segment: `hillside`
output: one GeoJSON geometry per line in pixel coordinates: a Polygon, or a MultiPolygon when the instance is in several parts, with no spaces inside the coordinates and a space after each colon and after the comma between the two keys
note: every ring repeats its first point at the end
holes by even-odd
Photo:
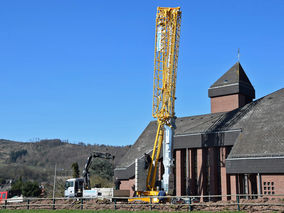
{"type": "Polygon", "coordinates": [[[0,179],[16,179],[20,177],[26,179],[38,181],[38,182],[47,181],[54,172],[54,166],[57,165],[57,172],[59,176],[71,176],[71,164],[78,161],[80,172],[80,174],[90,153],[94,151],[105,152],[111,153],[115,157],[114,164],[116,164],[128,150],[131,146],[115,146],[97,145],[73,144],[56,139],[50,140],[41,140],[37,142],[19,142],[0,139],[0,179]]]}

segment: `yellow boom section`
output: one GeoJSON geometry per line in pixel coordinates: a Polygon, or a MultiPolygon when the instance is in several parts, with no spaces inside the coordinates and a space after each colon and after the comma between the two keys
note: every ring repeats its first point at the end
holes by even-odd
{"type": "Polygon", "coordinates": [[[155,187],[156,175],[159,157],[162,145],[164,133],[164,125],[170,125],[170,119],[174,117],[175,113],[174,112],[175,102],[176,76],[179,46],[181,13],[180,8],[172,8],[158,7],[157,10],[156,23],[155,46],[154,71],[153,103],[153,107],[152,114],[155,119],[157,117],[158,127],[152,154],[152,162],[149,167],[146,185],[148,190],[156,190],[155,187]]]}
{"type": "Polygon", "coordinates": [[[165,120],[169,118],[174,116],[175,96],[176,80],[176,76],[178,56],[179,46],[181,13],[180,8],[168,8],[158,7],[157,11],[156,22],[155,50],[154,67],[154,76],[153,99],[153,108],[152,113],[153,117],[158,119],[165,120]]]}

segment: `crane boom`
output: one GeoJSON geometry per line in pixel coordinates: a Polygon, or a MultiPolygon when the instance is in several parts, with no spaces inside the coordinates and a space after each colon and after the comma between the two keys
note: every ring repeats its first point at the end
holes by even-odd
{"type": "MultiPolygon", "coordinates": [[[[174,124],[174,120],[175,114],[174,110],[175,104],[176,77],[178,57],[179,47],[181,14],[180,7],[172,8],[158,7],[157,10],[156,23],[155,46],[154,69],[153,105],[152,113],[153,117],[157,119],[158,126],[153,149],[152,156],[152,161],[149,166],[147,178],[146,182],[147,190],[152,191],[156,190],[155,185],[158,162],[162,145],[164,138],[165,129],[165,125],[167,126],[166,131],[171,131],[174,124]]],[[[167,155],[163,154],[165,159],[165,155],[168,163],[167,168],[164,164],[165,169],[169,174],[169,170],[171,159],[171,142],[172,140],[169,136],[164,139],[169,140],[164,142],[169,147],[164,148],[164,152],[168,151],[167,155]]],[[[166,134],[172,136],[172,132],[166,134]]]]}
{"type": "Polygon", "coordinates": [[[171,117],[174,117],[176,78],[177,67],[179,46],[181,13],[180,8],[170,8],[158,7],[157,11],[156,22],[155,48],[154,69],[153,101],[153,108],[152,113],[153,117],[165,121],[171,117]]]}

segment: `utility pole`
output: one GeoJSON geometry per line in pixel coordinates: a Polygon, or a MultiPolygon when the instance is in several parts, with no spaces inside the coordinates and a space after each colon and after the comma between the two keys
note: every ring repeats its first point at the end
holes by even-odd
{"type": "Polygon", "coordinates": [[[55,192],[56,178],[56,165],[55,163],[55,168],[54,179],[53,192],[53,201],[55,196],[55,192]]]}

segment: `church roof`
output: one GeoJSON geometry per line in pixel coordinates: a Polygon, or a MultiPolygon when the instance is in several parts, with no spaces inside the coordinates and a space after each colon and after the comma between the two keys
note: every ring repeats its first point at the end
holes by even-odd
{"type": "Polygon", "coordinates": [[[284,122],[284,88],[277,91],[253,102],[248,105],[254,105],[248,114],[247,119],[243,119],[242,133],[238,136],[232,149],[226,161],[226,172],[230,174],[241,173],[284,173],[284,122]]]}
{"type": "Polygon", "coordinates": [[[284,88],[279,90],[253,102],[249,105],[253,105],[248,116],[244,121],[242,127],[242,132],[241,137],[237,138],[236,142],[228,158],[229,159],[238,158],[259,157],[284,156],[284,113],[284,88]]]}
{"type": "Polygon", "coordinates": [[[252,98],[255,98],[255,90],[247,76],[244,70],[239,62],[235,64],[209,88],[208,93],[208,94],[210,98],[220,96],[235,94],[242,94],[248,96],[252,98]]]}

